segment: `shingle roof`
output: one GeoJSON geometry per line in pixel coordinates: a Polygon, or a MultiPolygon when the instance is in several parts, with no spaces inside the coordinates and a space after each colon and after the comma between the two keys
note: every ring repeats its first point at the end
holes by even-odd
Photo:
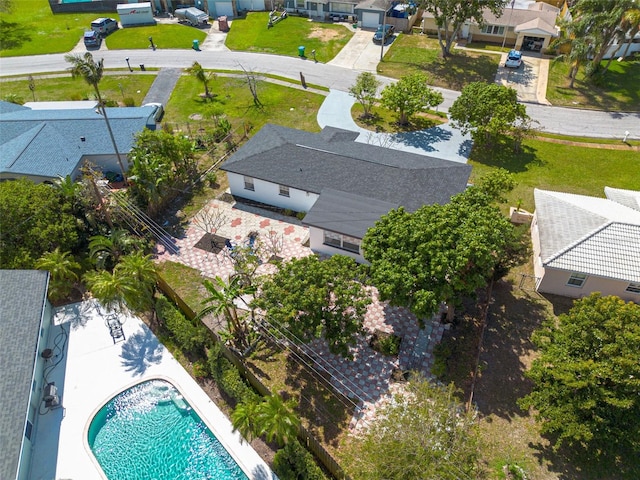
{"type": "Polygon", "coordinates": [[[605,196],[609,199],[618,203],[626,206],[635,210],[640,211],[640,191],[627,190],[623,189],[618,189],[610,187],[605,187],[605,196]]]}
{"type": "MultiPolygon", "coordinates": [[[[11,110],[5,113],[0,107],[0,173],[7,175],[52,177],[65,176],[74,172],[83,157],[97,155],[114,155],[115,152],[105,124],[104,118],[92,109],[64,110],[33,110],[25,108],[11,110]]],[[[145,128],[149,117],[153,111],[153,107],[141,107],[137,108],[107,108],[108,117],[119,151],[124,154],[130,151],[134,143],[134,135],[145,128]]]]}
{"type": "Polygon", "coordinates": [[[558,36],[558,31],[554,25],[549,23],[544,20],[540,18],[536,18],[519,24],[515,26],[514,31],[517,33],[531,31],[540,31],[554,36],[558,36]]]}
{"type": "Polygon", "coordinates": [[[363,238],[367,230],[382,216],[399,205],[332,189],[325,188],[313,206],[304,218],[303,224],[359,238],[363,238]]]}
{"type": "Polygon", "coordinates": [[[0,426],[0,479],[16,479],[19,456],[25,429],[37,351],[39,335],[46,298],[48,279],[48,271],[0,270],[0,390],[3,394],[0,426]]]}
{"type": "Polygon", "coordinates": [[[640,283],[640,212],[608,199],[534,189],[534,193],[542,259],[544,266],[640,283]]]}
{"type": "Polygon", "coordinates": [[[464,190],[471,170],[470,165],[355,142],[355,133],[333,128],[325,128],[320,134],[316,134],[274,125],[266,125],[221,166],[223,170],[319,194],[326,188],[374,199],[413,211],[425,204],[443,204],[448,202],[452,196],[464,190]]]}

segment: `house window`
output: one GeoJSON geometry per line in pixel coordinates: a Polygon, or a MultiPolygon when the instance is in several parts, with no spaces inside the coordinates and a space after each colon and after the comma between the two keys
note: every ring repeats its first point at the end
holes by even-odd
{"type": "Polygon", "coordinates": [[[484,25],[482,28],[482,33],[493,35],[503,35],[504,33],[504,26],[492,25],[484,25]]]}
{"type": "Polygon", "coordinates": [[[305,0],[296,0],[295,3],[295,7],[301,9],[303,9],[305,6],[305,0]]]}
{"type": "Polygon", "coordinates": [[[288,186],[280,185],[279,188],[279,195],[282,196],[286,197],[290,197],[289,187],[288,186]]]}
{"type": "Polygon", "coordinates": [[[340,13],[352,13],[353,4],[349,3],[344,3],[332,2],[331,5],[330,11],[340,13]]]}
{"type": "Polygon", "coordinates": [[[29,440],[31,440],[31,437],[33,426],[31,422],[32,421],[27,421],[25,432],[25,437],[29,440]]]}
{"type": "Polygon", "coordinates": [[[639,294],[640,294],[640,283],[636,283],[632,282],[627,286],[626,291],[629,292],[639,294]]]}
{"type": "Polygon", "coordinates": [[[567,285],[576,287],[581,288],[586,280],[587,276],[586,274],[574,273],[569,277],[567,284],[567,285]]]}
{"type": "Polygon", "coordinates": [[[324,231],[324,244],[358,254],[360,253],[360,246],[361,240],[356,238],[332,232],[324,231]]]}
{"type": "Polygon", "coordinates": [[[247,190],[251,191],[255,191],[254,180],[252,177],[244,176],[244,189],[247,190]]]}

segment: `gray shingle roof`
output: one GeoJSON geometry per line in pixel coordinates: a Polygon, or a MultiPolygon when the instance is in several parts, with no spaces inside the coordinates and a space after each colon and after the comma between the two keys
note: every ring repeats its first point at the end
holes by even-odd
{"type": "Polygon", "coordinates": [[[468,165],[427,156],[419,155],[356,142],[353,132],[332,128],[325,128],[322,133],[316,134],[269,124],[264,127],[221,166],[223,170],[319,194],[326,188],[374,199],[413,211],[425,204],[447,203],[451,197],[465,189],[472,168],[468,165]]]}
{"type": "Polygon", "coordinates": [[[19,456],[25,429],[34,369],[40,331],[46,298],[48,279],[48,271],[0,270],[0,390],[3,394],[0,426],[0,479],[16,479],[19,456]]]}
{"type": "Polygon", "coordinates": [[[542,259],[544,266],[640,283],[640,212],[608,199],[534,189],[534,193],[542,259]]]}
{"type": "MultiPolygon", "coordinates": [[[[0,108],[0,172],[6,175],[51,177],[64,176],[73,173],[84,156],[103,155],[114,155],[115,153],[104,119],[92,109],[64,110],[34,110],[23,108],[5,113],[0,108]]],[[[140,107],[138,108],[107,108],[107,113],[119,151],[124,154],[130,151],[134,143],[135,134],[143,130],[147,124],[147,120],[153,111],[153,107],[140,107]]]]}
{"type": "Polygon", "coordinates": [[[335,232],[344,234],[361,239],[369,228],[382,216],[399,205],[332,189],[326,187],[303,220],[304,224],[335,232]]]}

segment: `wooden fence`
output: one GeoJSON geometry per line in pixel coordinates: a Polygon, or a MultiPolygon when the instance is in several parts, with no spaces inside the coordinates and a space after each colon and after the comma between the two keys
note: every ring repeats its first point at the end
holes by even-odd
{"type": "MultiPolygon", "coordinates": [[[[301,425],[299,430],[298,437],[299,441],[316,457],[330,474],[337,480],[349,480],[343,469],[332,456],[315,437],[314,435],[301,425]]],[[[220,345],[222,354],[232,363],[255,390],[263,396],[268,396],[273,394],[270,390],[251,370],[247,369],[241,358],[236,353],[229,349],[215,332],[212,332],[214,338],[220,345]]],[[[180,296],[166,281],[162,276],[158,275],[158,285],[164,294],[172,300],[189,319],[193,320],[197,315],[180,296]]]]}

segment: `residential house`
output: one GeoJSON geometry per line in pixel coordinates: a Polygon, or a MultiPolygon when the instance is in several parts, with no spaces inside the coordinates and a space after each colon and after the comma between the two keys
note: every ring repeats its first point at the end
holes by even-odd
{"type": "Polygon", "coordinates": [[[534,254],[534,269],[538,291],[572,297],[582,297],[596,291],[606,295],[615,295],[625,300],[640,303],[640,191],[621,190],[607,187],[605,191],[607,198],[601,198],[535,189],[534,194],[536,208],[531,229],[534,254]]]}
{"type": "MultiPolygon", "coordinates": [[[[535,2],[528,5],[528,8],[505,8],[500,16],[496,16],[488,9],[483,10],[483,25],[468,21],[462,27],[458,37],[471,41],[476,41],[499,44],[503,43],[507,46],[519,50],[540,51],[546,49],[554,38],[559,37],[559,29],[556,25],[556,21],[561,13],[560,9],[542,2],[535,2]]],[[[433,14],[424,11],[423,18],[423,32],[428,33],[437,33],[437,27],[433,14]]]]}
{"type": "Polygon", "coordinates": [[[423,205],[447,203],[453,195],[460,193],[466,188],[471,169],[470,165],[356,142],[358,133],[325,126],[321,133],[311,133],[284,127],[267,124],[220,167],[227,172],[231,195],[306,214],[303,223],[310,227],[310,246],[314,251],[330,255],[340,253],[364,262],[360,246],[364,233],[384,214],[401,206],[410,211],[414,211],[423,205]]]}
{"type": "MultiPolygon", "coordinates": [[[[78,109],[72,101],[60,106],[55,102],[47,102],[47,109],[33,108],[0,101],[0,180],[28,177],[37,183],[54,181],[59,177],[77,178],[85,162],[91,162],[104,171],[120,172],[115,151],[103,116],[93,107],[88,107],[81,101],[78,109]]],[[[108,119],[125,168],[128,167],[127,154],[134,145],[136,134],[146,128],[155,129],[154,107],[130,107],[126,108],[106,108],[108,119]]]]}
{"type": "MultiPolygon", "coordinates": [[[[46,410],[44,376],[47,359],[53,353],[45,351],[53,312],[47,297],[49,275],[46,271],[0,270],[0,372],[0,388],[4,395],[3,402],[3,411],[0,422],[0,478],[8,480],[24,480],[28,478],[34,430],[40,413],[46,410]]],[[[55,402],[49,399],[50,405],[55,402]]]]}

